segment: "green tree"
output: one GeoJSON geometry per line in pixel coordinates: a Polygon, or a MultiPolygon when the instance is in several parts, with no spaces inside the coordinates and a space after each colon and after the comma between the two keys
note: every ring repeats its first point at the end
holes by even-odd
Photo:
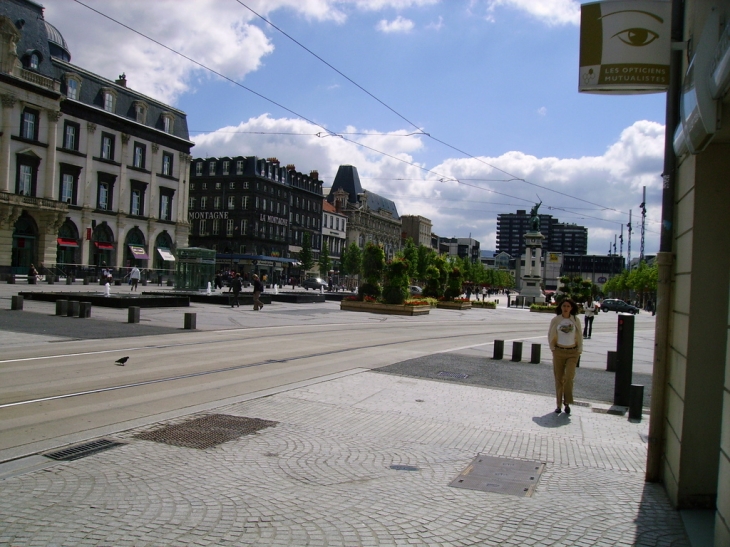
{"type": "Polygon", "coordinates": [[[425,281],[427,278],[427,270],[432,264],[433,260],[436,255],[434,249],[423,245],[419,245],[417,251],[417,259],[416,276],[418,280],[425,281]]]}
{"type": "Polygon", "coordinates": [[[389,304],[401,304],[408,298],[409,292],[410,277],[409,273],[410,267],[407,261],[403,258],[394,258],[385,268],[385,279],[382,293],[384,301],[389,304]]]}
{"type": "Polygon", "coordinates": [[[408,276],[415,279],[418,275],[418,248],[414,244],[412,238],[408,238],[404,247],[401,252],[402,255],[408,266],[408,276]]]}
{"type": "Polygon", "coordinates": [[[591,281],[583,279],[580,275],[570,277],[566,275],[560,278],[561,285],[558,290],[559,293],[564,296],[573,299],[575,302],[580,303],[587,301],[592,295],[592,289],[593,285],[591,281]]]}
{"type": "Polygon", "coordinates": [[[348,248],[347,246],[343,251],[341,257],[341,268],[343,273],[350,276],[355,276],[359,278],[361,272],[362,262],[362,251],[353,241],[348,248]]]}
{"type": "Polygon", "coordinates": [[[376,298],[381,295],[381,282],[385,266],[385,254],[381,247],[369,242],[364,249],[362,259],[362,272],[364,281],[359,290],[360,297],[371,296],[376,298]]]}
{"type": "Polygon", "coordinates": [[[643,261],[627,275],[626,285],[638,295],[643,305],[648,295],[656,291],[658,280],[658,268],[656,264],[649,266],[643,261]]]}
{"type": "Polygon", "coordinates": [[[303,237],[301,250],[299,254],[299,260],[302,265],[302,270],[306,272],[307,271],[311,270],[314,264],[312,249],[311,238],[311,234],[305,231],[303,237]]]}
{"type": "Polygon", "coordinates": [[[326,280],[329,272],[332,268],[332,263],[329,254],[328,244],[326,240],[323,240],[322,244],[322,248],[320,252],[319,267],[320,276],[326,280]]]}
{"type": "Polygon", "coordinates": [[[450,270],[446,289],[444,293],[444,297],[449,300],[452,300],[462,294],[463,290],[464,277],[460,267],[455,265],[450,270]]]}

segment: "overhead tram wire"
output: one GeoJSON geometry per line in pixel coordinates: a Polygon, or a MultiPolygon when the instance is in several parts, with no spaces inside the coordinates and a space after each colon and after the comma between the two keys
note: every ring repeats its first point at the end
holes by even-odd
{"type": "Polygon", "coordinates": [[[236,0],[239,4],[303,49],[372,98],[403,120],[418,130],[418,134],[421,134],[455,151],[503,173],[511,178],[510,181],[518,181],[542,189],[601,208],[605,210],[612,211],[622,214],[627,214],[625,212],[599,204],[528,181],[524,178],[518,177],[483,160],[442,140],[435,137],[414,123],[338,69],[266,18],[255,11],[240,0],[236,0]]]}
{"type": "MultiPolygon", "coordinates": [[[[357,146],[362,147],[400,162],[416,167],[421,170],[439,177],[442,182],[447,181],[452,181],[458,184],[462,184],[459,180],[451,177],[447,177],[441,174],[417,164],[410,162],[350,139],[341,134],[336,133],[316,122],[261,94],[229,77],[178,51],[141,32],[86,4],[80,0],[73,0],[78,4],[117,24],[175,54],[241,88],[309,123],[313,125],[321,128],[330,136],[338,137],[357,146]]],[[[514,198],[524,201],[530,201],[520,198],[514,198]]]]}
{"type": "MultiPolygon", "coordinates": [[[[313,125],[322,128],[327,136],[338,137],[357,146],[417,168],[422,171],[438,176],[438,181],[443,183],[452,182],[465,186],[518,200],[524,202],[531,203],[530,200],[476,185],[467,183],[459,179],[446,176],[417,164],[392,155],[346,137],[342,134],[336,133],[279,103],[194,59],[114,18],[86,4],[80,0],[73,0],[78,4],[175,54],[237,86],[313,125]]],[[[513,178],[504,180],[502,182],[520,181],[540,187],[553,192],[561,193],[524,180],[477,158],[473,158],[513,178]]],[[[605,210],[612,210],[620,212],[567,194],[562,195],[597,206],[605,210]]],[[[472,156],[441,141],[434,139],[463,154],[472,156]]],[[[404,118],[407,122],[417,128],[421,134],[431,137],[428,133],[423,132],[411,122],[404,118]]],[[[596,217],[590,217],[607,222],[616,222],[596,217]]],[[[551,207],[557,211],[561,208],[551,207]]]]}

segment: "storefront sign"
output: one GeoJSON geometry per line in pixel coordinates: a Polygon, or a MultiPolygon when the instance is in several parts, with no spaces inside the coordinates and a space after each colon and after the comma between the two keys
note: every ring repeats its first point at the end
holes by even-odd
{"type": "Polygon", "coordinates": [[[228,219],[228,212],[189,212],[189,220],[210,219],[228,219]]]}
{"type": "Polygon", "coordinates": [[[583,4],[581,8],[579,92],[611,94],[630,94],[664,92],[669,86],[669,73],[671,17],[671,2],[667,0],[636,0],[626,1],[606,0],[606,1],[583,4]]]}
{"type": "Polygon", "coordinates": [[[288,219],[277,217],[272,215],[260,214],[260,222],[265,222],[287,226],[288,224],[288,219]]]}

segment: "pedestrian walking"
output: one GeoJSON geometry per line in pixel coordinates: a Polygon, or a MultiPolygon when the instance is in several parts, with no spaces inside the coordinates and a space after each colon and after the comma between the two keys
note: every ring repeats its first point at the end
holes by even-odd
{"type": "Polygon", "coordinates": [[[131,270],[129,275],[130,277],[131,287],[130,291],[137,291],[138,283],[141,277],[141,273],[138,267],[134,266],[131,270]]]}
{"type": "Polygon", "coordinates": [[[253,277],[253,310],[258,311],[263,308],[263,303],[261,302],[259,297],[264,290],[264,287],[262,283],[259,279],[258,275],[254,274],[253,277]]]}
{"type": "Polygon", "coordinates": [[[231,281],[230,285],[230,289],[232,293],[231,307],[240,307],[239,300],[239,296],[241,292],[243,284],[240,275],[240,273],[236,273],[231,281]]]}
{"type": "Polygon", "coordinates": [[[567,298],[560,301],[556,309],[556,316],[551,320],[548,333],[549,345],[553,355],[553,365],[555,382],[557,406],[555,410],[555,414],[560,414],[562,404],[567,415],[571,412],[570,406],[573,402],[573,386],[576,368],[582,349],[583,340],[577,305],[572,299],[567,298]]]}
{"type": "Polygon", "coordinates": [[[486,287],[482,287],[482,292],[481,290],[482,298],[482,302],[484,302],[486,301],[487,291],[486,287]]]}
{"type": "Polygon", "coordinates": [[[591,339],[593,321],[597,310],[595,303],[589,298],[588,302],[584,305],[585,319],[585,324],[583,330],[583,339],[591,339]]]}

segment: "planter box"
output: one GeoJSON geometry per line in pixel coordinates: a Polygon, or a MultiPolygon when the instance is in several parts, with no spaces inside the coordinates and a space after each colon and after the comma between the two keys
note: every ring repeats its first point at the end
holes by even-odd
{"type": "Polygon", "coordinates": [[[555,308],[547,309],[540,309],[530,308],[530,312],[539,313],[549,313],[555,315],[556,311],[555,312],[555,308]]]}
{"type": "Polygon", "coordinates": [[[426,305],[418,306],[394,305],[377,303],[354,301],[342,300],[340,303],[340,310],[367,312],[381,314],[403,315],[412,316],[429,314],[430,310],[430,306],[426,305]]]}
{"type": "Polygon", "coordinates": [[[447,301],[443,301],[437,303],[436,307],[442,309],[450,309],[463,310],[472,308],[472,302],[459,302],[447,301]]]}

